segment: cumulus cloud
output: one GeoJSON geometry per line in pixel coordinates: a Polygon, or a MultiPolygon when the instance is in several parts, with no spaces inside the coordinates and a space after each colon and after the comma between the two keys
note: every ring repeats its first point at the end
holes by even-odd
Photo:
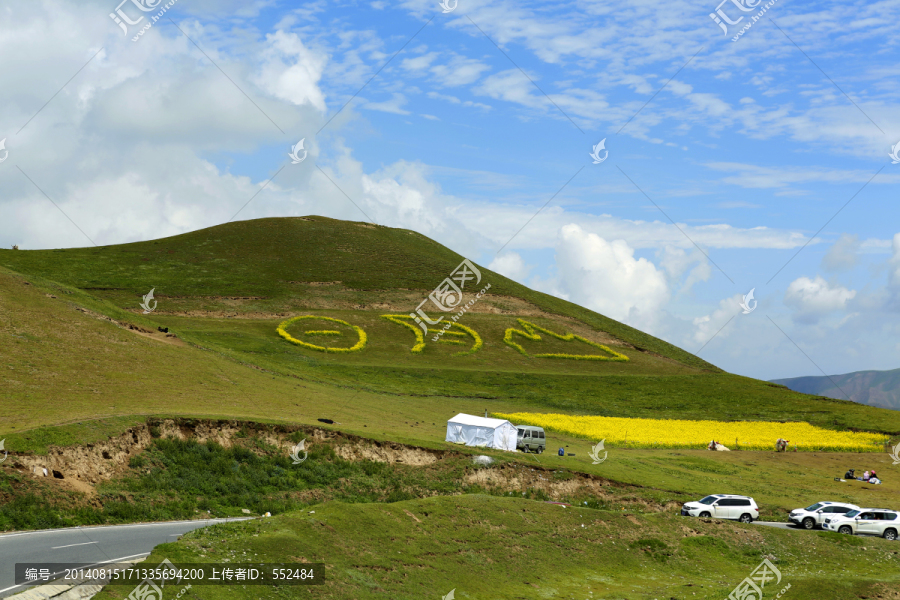
{"type": "Polygon", "coordinates": [[[712,313],[693,319],[692,323],[695,328],[691,339],[694,343],[704,346],[711,342],[714,338],[720,340],[725,338],[731,333],[732,327],[725,327],[733,318],[741,312],[740,305],[743,298],[740,293],[720,301],[717,307],[712,313]]]}
{"type": "Polygon", "coordinates": [[[694,284],[709,280],[712,275],[712,270],[706,256],[698,249],[694,248],[689,252],[681,248],[666,245],[659,254],[661,256],[660,265],[672,281],[677,281],[681,284],[678,289],[679,294],[687,293],[694,284]],[[683,280],[684,272],[689,272],[683,280]]]}
{"type": "Polygon", "coordinates": [[[509,252],[493,259],[488,268],[518,282],[523,282],[528,275],[531,269],[523,260],[519,254],[514,252],[509,252]]]}
{"type": "Polygon", "coordinates": [[[852,235],[844,234],[832,245],[823,258],[822,267],[829,271],[843,271],[851,269],[857,265],[859,261],[859,253],[861,244],[857,235],[852,235]]]}
{"type": "Polygon", "coordinates": [[[846,308],[848,304],[857,294],[856,290],[851,290],[836,283],[830,283],[820,276],[813,278],[801,277],[791,282],[785,294],[784,303],[794,309],[794,319],[799,322],[812,323],[828,313],[846,308]]]}
{"type": "Polygon", "coordinates": [[[664,273],[651,262],[644,258],[635,258],[633,249],[623,240],[609,241],[593,233],[586,232],[578,224],[568,224],[560,229],[556,253],[559,290],[569,299],[609,317],[632,324],[639,324],[649,327],[657,320],[658,313],[669,297],[669,290],[664,273]]]}
{"type": "Polygon", "coordinates": [[[320,111],[326,111],[325,97],[318,85],[328,58],[320,53],[314,52],[307,48],[296,33],[287,33],[283,31],[278,31],[267,36],[268,44],[262,55],[262,63],[253,81],[261,88],[278,98],[299,106],[307,102],[320,111]]]}

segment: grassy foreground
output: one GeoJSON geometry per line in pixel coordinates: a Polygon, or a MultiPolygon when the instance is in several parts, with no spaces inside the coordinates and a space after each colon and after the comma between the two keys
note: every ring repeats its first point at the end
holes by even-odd
{"type": "MultiPolygon", "coordinates": [[[[667,514],[639,515],[561,506],[517,498],[469,495],[458,497],[440,497],[389,504],[350,504],[331,502],[273,518],[234,524],[223,524],[190,533],[174,543],[157,546],[147,563],[157,563],[166,557],[175,563],[232,562],[324,562],[327,582],[322,586],[267,587],[253,586],[192,587],[182,598],[254,599],[295,598],[363,599],[388,597],[402,599],[441,598],[453,590],[456,598],[569,598],[669,600],[724,598],[768,556],[781,572],[782,581],[765,586],[767,599],[789,584],[790,598],[832,600],[874,596],[900,584],[900,559],[893,543],[829,533],[787,532],[764,527],[683,518],[667,514]]],[[[133,587],[110,585],[95,599],[110,600],[125,598],[133,587]]]]}
{"type": "MultiPolygon", "coordinates": [[[[757,500],[762,520],[785,521],[788,511],[827,499],[869,506],[895,506],[900,495],[900,481],[892,477],[889,455],[838,453],[711,452],[684,450],[611,448],[607,460],[595,466],[587,455],[590,443],[551,436],[550,442],[563,445],[574,456],[534,455],[461,447],[439,441],[404,447],[400,464],[378,450],[385,440],[380,434],[362,439],[336,432],[326,441],[309,429],[291,429],[285,438],[293,443],[306,438],[309,457],[301,466],[292,465],[284,450],[271,445],[272,426],[245,423],[227,445],[165,438],[156,438],[144,452],[133,456],[122,472],[96,486],[95,494],[86,496],[57,479],[36,479],[14,470],[0,469],[0,530],[18,530],[80,525],[197,518],[209,511],[216,516],[240,516],[242,509],[279,514],[326,500],[360,503],[391,502],[441,495],[483,493],[562,501],[599,508],[625,509],[635,513],[677,512],[681,503],[713,493],[748,494],[757,500]],[[887,479],[881,486],[833,480],[850,466],[860,471],[875,468],[887,479]],[[492,468],[475,467],[470,458],[475,454],[488,454],[496,461],[492,468]],[[369,450],[369,459],[360,460],[359,445],[369,450]]],[[[215,429],[216,422],[181,421],[182,432],[193,426],[215,429]]],[[[404,425],[411,430],[433,429],[412,423],[404,425]]]]}
{"type": "MultiPolygon", "coordinates": [[[[647,598],[725,597],[767,553],[777,556],[797,598],[842,598],[878,594],[878,581],[896,585],[896,555],[882,554],[883,542],[677,519],[671,504],[713,493],[753,494],[767,519],[783,520],[785,511],[823,499],[896,507],[900,489],[886,453],[800,453],[643,449],[608,443],[609,459],[595,466],[586,454],[595,441],[553,431],[542,457],[489,452],[505,469],[474,471],[466,453],[445,443],[446,419],[458,413],[517,412],[692,419],[806,421],[827,429],[900,434],[900,412],[791,392],[782,386],[727,374],[690,353],[576,305],[532,291],[483,268],[492,290],[464,320],[485,342],[477,354],[454,356],[462,347],[439,342],[414,355],[412,331],[382,318],[382,314],[408,314],[463,258],[413,232],[312,217],[241,222],[160,240],[100,248],[0,252],[0,435],[12,457],[100,441],[151,416],[237,419],[335,430],[333,442],[309,443],[311,457],[301,470],[285,464],[287,457],[250,436],[233,448],[159,440],[117,477],[82,495],[52,478],[38,480],[6,463],[0,468],[0,527],[23,528],[172,518],[271,510],[278,518],[195,534],[200,545],[184,543],[160,547],[172,560],[235,557],[249,551],[272,560],[325,560],[334,583],[321,590],[199,589],[187,598],[319,595],[338,598],[443,596],[456,587],[458,598],[510,597],[647,598]],[[289,344],[275,333],[278,323],[302,313],[341,319],[366,329],[369,344],[359,353],[332,355],[289,344]],[[533,358],[540,353],[572,353],[573,342],[521,340],[527,357],[502,341],[520,317],[557,332],[573,332],[629,356],[628,363],[533,358]],[[455,455],[440,466],[428,467],[345,460],[336,454],[343,434],[372,444],[396,443],[455,455]],[[850,466],[860,471],[875,466],[886,482],[878,487],[833,481],[850,466]],[[583,472],[606,481],[583,500],[569,484],[583,472]],[[534,501],[549,498],[590,502],[575,511],[534,501]],[[159,309],[144,316],[137,304],[154,287],[159,309]],[[177,339],[157,332],[159,326],[171,328],[177,339]],[[575,456],[555,456],[558,445],[575,456]]],[[[348,330],[331,337],[309,337],[337,347],[350,339],[348,330]]]]}

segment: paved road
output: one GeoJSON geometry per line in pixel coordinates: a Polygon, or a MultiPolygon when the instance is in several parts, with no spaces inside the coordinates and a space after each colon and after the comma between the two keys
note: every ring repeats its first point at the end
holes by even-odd
{"type": "Polygon", "coordinates": [[[756,524],[768,526],[782,529],[795,530],[799,530],[802,528],[791,526],[787,523],[781,522],[771,522],[755,521],[756,524]]]}
{"type": "MultiPolygon", "coordinates": [[[[782,529],[802,531],[807,531],[801,527],[796,526],[781,522],[769,522],[755,521],[756,524],[768,526],[782,529]]],[[[868,534],[856,534],[862,537],[881,537],[868,534]]],[[[821,529],[816,529],[813,531],[824,531],[821,529]]]]}
{"type": "Polygon", "coordinates": [[[15,562],[99,563],[140,557],[149,553],[156,545],[176,540],[178,536],[195,529],[218,523],[248,520],[245,518],[191,521],[61,529],[0,535],[0,598],[25,591],[27,585],[15,586],[14,568],[15,562]]]}

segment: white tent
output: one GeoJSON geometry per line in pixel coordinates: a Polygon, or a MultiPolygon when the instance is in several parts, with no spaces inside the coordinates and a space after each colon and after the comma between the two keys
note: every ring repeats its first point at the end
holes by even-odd
{"type": "Polygon", "coordinates": [[[515,451],[517,439],[517,428],[507,420],[480,417],[461,413],[448,420],[447,427],[446,441],[456,443],[463,443],[469,446],[477,446],[515,451]]]}

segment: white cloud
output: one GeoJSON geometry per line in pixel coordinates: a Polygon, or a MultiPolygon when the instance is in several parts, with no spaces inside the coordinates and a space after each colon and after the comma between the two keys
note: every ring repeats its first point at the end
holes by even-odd
{"type": "Polygon", "coordinates": [[[709,343],[714,339],[721,340],[727,338],[733,329],[730,322],[735,316],[741,313],[740,304],[743,298],[741,294],[736,295],[720,300],[718,307],[710,314],[695,318],[692,322],[694,326],[692,341],[702,347],[709,343]]]}
{"type": "Polygon", "coordinates": [[[391,100],[380,102],[366,102],[363,106],[363,108],[402,115],[409,115],[411,112],[400,107],[408,102],[406,98],[402,93],[396,92],[392,94],[391,100]]]}
{"type": "Polygon", "coordinates": [[[795,309],[794,318],[797,322],[808,323],[813,323],[828,313],[847,308],[848,302],[858,294],[855,290],[850,290],[836,283],[830,283],[820,276],[814,278],[802,277],[795,280],[789,285],[784,298],[785,304],[795,309]]]}
{"type": "Polygon", "coordinates": [[[556,253],[556,262],[559,278],[557,283],[558,291],[573,301],[612,318],[632,324],[640,324],[649,328],[657,319],[658,313],[669,297],[669,291],[664,274],[645,258],[635,258],[633,249],[623,240],[608,241],[595,234],[587,232],[576,224],[568,224],[560,229],[556,253]]]}
{"type": "Polygon", "coordinates": [[[662,249],[660,265],[666,272],[673,283],[672,287],[678,287],[678,293],[683,294],[688,292],[694,284],[709,280],[712,276],[712,270],[707,258],[700,250],[693,248],[690,252],[671,246],[666,246],[662,249]],[[686,278],[682,280],[682,276],[690,269],[686,278]],[[691,268],[694,263],[698,264],[691,268]]]}
{"type": "Polygon", "coordinates": [[[482,73],[490,69],[488,65],[478,60],[466,58],[455,54],[447,64],[433,66],[430,70],[441,85],[448,87],[471,84],[480,78],[482,73]]]}
{"type": "Polygon", "coordinates": [[[320,111],[326,111],[324,95],[318,85],[327,61],[327,56],[308,50],[297,34],[278,31],[267,36],[268,46],[263,53],[263,60],[253,80],[259,87],[276,97],[297,105],[307,102],[320,111]]]}
{"type": "Polygon", "coordinates": [[[823,268],[829,271],[843,271],[851,269],[857,265],[859,261],[859,252],[861,246],[858,235],[853,235],[843,234],[829,249],[823,258],[822,262],[823,268]]]}
{"type": "Polygon", "coordinates": [[[799,184],[822,183],[865,183],[871,179],[873,183],[900,183],[900,175],[884,174],[872,179],[873,173],[865,170],[854,171],[828,168],[784,167],[770,167],[751,164],[723,162],[709,162],[705,166],[717,171],[729,171],[736,174],[722,178],[722,182],[750,189],[780,189],[799,184]]]}
{"type": "Polygon", "coordinates": [[[514,252],[510,252],[494,258],[492,262],[489,264],[488,268],[509,278],[522,283],[531,271],[531,267],[527,266],[520,255],[514,252]]]}
{"type": "MultiPolygon", "coordinates": [[[[516,236],[513,242],[514,248],[525,249],[550,248],[556,245],[556,233],[565,225],[576,221],[585,229],[605,239],[622,239],[633,249],[656,249],[668,246],[690,249],[695,248],[691,240],[703,248],[737,249],[742,248],[792,249],[804,245],[809,240],[802,233],[765,227],[741,228],[722,223],[694,226],[679,222],[678,227],[660,220],[646,221],[625,219],[607,214],[595,215],[566,210],[560,207],[550,206],[539,213],[540,226],[529,225],[516,236]]],[[[528,205],[494,204],[489,205],[477,204],[467,207],[471,227],[494,240],[497,248],[503,245],[535,214],[536,207],[528,205]]],[[[823,242],[819,237],[808,243],[813,245],[823,242]]]]}

